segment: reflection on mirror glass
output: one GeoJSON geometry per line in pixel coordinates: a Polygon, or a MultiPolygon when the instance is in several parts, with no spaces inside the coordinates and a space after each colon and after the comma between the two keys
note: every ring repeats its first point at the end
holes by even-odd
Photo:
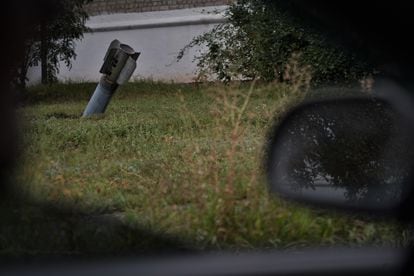
{"type": "Polygon", "coordinates": [[[291,114],[280,126],[275,136],[269,154],[270,162],[268,166],[271,190],[288,197],[301,200],[340,205],[350,207],[364,207],[372,209],[390,209],[401,201],[404,195],[405,183],[408,177],[413,158],[413,143],[412,127],[394,110],[385,102],[376,98],[345,100],[310,104],[291,114]]]}

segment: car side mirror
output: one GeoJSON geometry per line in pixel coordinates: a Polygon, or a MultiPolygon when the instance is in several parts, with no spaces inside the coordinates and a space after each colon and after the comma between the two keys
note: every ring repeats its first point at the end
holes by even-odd
{"type": "Polygon", "coordinates": [[[332,99],[306,103],[294,109],[272,130],[267,148],[267,156],[266,165],[268,182],[270,191],[291,200],[327,207],[334,207],[347,210],[367,211],[373,214],[394,212],[402,207],[411,195],[414,158],[414,109],[406,109],[407,100],[404,107],[398,106],[400,101],[380,96],[367,96],[351,98],[332,99]]]}

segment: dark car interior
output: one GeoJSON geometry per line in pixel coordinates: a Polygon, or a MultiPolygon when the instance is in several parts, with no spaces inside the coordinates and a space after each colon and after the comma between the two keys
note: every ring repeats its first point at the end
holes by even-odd
{"type": "MultiPolygon", "coordinates": [[[[333,209],[345,213],[359,213],[400,223],[410,228],[413,222],[414,138],[414,58],[411,35],[414,26],[409,2],[292,0],[285,2],[284,9],[299,19],[326,32],[332,43],[338,43],[367,58],[382,70],[374,87],[375,94],[357,97],[345,97],[315,98],[290,110],[281,121],[270,128],[265,161],[269,193],[311,208],[333,209]],[[337,156],[341,156],[339,163],[329,159],[333,152],[337,156]]],[[[0,275],[43,275],[48,274],[71,275],[249,275],[410,275],[413,270],[413,249],[365,247],[352,249],[343,247],[305,249],[295,252],[269,250],[236,253],[226,252],[195,252],[174,239],[144,230],[139,235],[144,239],[161,241],[162,246],[130,256],[113,258],[109,255],[79,259],[51,256],[43,256],[18,259],[13,258],[0,260],[0,275]]],[[[17,165],[19,154],[18,122],[15,117],[16,94],[9,84],[23,49],[23,41],[32,24],[59,13],[53,0],[32,1],[28,0],[5,1],[0,12],[3,62],[1,71],[0,94],[0,196],[2,214],[8,213],[9,201],[19,202],[19,190],[14,189],[10,174],[17,165]]],[[[45,212],[61,215],[82,213],[75,207],[42,206],[45,212]]],[[[74,224],[83,224],[81,216],[74,224]]]]}

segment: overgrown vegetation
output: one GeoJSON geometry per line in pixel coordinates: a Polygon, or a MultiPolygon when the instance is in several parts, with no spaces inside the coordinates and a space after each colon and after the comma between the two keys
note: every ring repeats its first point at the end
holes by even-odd
{"type": "Polygon", "coordinates": [[[321,245],[404,244],[406,233],[394,225],[297,206],[274,197],[267,193],[262,167],[263,150],[266,134],[273,118],[280,118],[285,111],[304,96],[303,91],[284,84],[243,84],[198,86],[193,84],[182,85],[141,82],[126,85],[119,90],[104,116],[88,119],[79,118],[95,84],[71,84],[33,87],[28,95],[32,102],[19,111],[23,123],[24,157],[16,174],[19,193],[32,203],[46,203],[56,209],[70,208],[64,215],[27,215],[27,203],[18,218],[0,226],[0,246],[2,254],[40,252],[51,254],[75,254],[97,252],[119,253],[127,250],[154,249],[166,241],[154,238],[154,233],[164,237],[179,237],[175,242],[194,248],[238,249],[281,248],[321,245]],[[125,228],[112,227],[114,220],[125,228]],[[109,218],[113,223],[105,224],[101,218],[109,218]],[[139,230],[145,229],[150,236],[139,230]]]}
{"type": "Polygon", "coordinates": [[[312,23],[300,21],[302,18],[293,17],[282,8],[289,4],[284,1],[250,0],[242,0],[233,2],[225,13],[228,22],[218,25],[210,31],[197,37],[188,45],[182,49],[178,57],[179,59],[185,54],[187,49],[196,46],[207,47],[196,59],[199,69],[200,80],[213,76],[222,81],[226,82],[236,79],[245,79],[249,80],[258,79],[269,81],[289,82],[289,76],[284,75],[286,66],[292,57],[296,58],[302,67],[307,67],[312,73],[312,80],[314,84],[320,84],[356,81],[372,71],[372,66],[356,55],[336,45],[332,45],[326,35],[322,35],[312,23]]]}

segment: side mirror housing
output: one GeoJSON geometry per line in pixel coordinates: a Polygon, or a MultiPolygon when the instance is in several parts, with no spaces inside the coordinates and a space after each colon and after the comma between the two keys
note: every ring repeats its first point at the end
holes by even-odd
{"type": "Polygon", "coordinates": [[[401,100],[398,92],[388,91],[392,98],[381,95],[323,100],[305,103],[294,109],[272,129],[267,149],[266,165],[269,188],[271,192],[288,199],[324,207],[334,207],[339,209],[365,211],[371,214],[382,214],[399,212],[409,202],[411,197],[414,163],[414,109],[407,108],[408,101],[404,100],[404,106],[400,106],[401,100]]]}

